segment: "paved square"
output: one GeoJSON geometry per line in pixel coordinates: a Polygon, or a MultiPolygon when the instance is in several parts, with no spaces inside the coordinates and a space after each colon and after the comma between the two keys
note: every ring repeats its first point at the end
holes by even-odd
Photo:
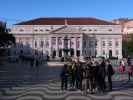
{"type": "Polygon", "coordinates": [[[120,74],[119,74],[116,69],[116,72],[113,79],[114,79],[113,84],[113,91],[111,92],[107,92],[103,94],[89,94],[85,95],[82,93],[83,92],[78,90],[74,91],[61,91],[60,86],[59,75],[61,68],[62,67],[48,67],[47,64],[43,64],[37,67],[36,66],[32,67],[30,67],[28,63],[8,63],[6,64],[1,66],[0,69],[0,100],[133,100],[133,81],[127,81],[127,73],[125,73],[125,79],[121,80],[120,79],[120,74]]]}

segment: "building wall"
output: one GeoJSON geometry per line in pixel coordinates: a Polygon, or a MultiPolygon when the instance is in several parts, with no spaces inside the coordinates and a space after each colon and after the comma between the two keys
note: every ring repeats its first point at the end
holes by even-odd
{"type": "MultiPolygon", "coordinates": [[[[67,34],[70,37],[74,37],[73,39],[71,38],[71,42],[72,40],[74,44],[73,46],[74,50],[79,50],[81,51],[81,55],[84,56],[101,56],[109,57],[109,50],[112,50],[112,56],[122,58],[122,41],[121,26],[119,25],[71,25],[71,27],[74,27],[80,30],[81,30],[84,35],[80,34],[67,34]],[[76,48],[76,39],[77,37],[81,37],[80,40],[80,47],[78,48],[76,48]],[[119,45],[116,47],[115,43],[117,40],[119,45]],[[105,46],[102,45],[102,41],[105,41],[105,46]],[[110,40],[112,45],[113,46],[108,46],[110,40]],[[105,50],[105,54],[103,54],[103,50],[105,50]],[[84,40],[86,43],[86,45],[84,45],[84,40]]],[[[63,44],[62,45],[58,45],[58,47],[57,46],[57,42],[59,37],[62,37],[62,43],[63,41],[63,39],[66,34],[53,34],[50,32],[53,30],[55,30],[63,26],[64,25],[14,25],[11,30],[11,34],[12,32],[16,38],[16,42],[19,44],[17,48],[18,52],[20,47],[21,49],[21,44],[23,44],[25,48],[25,51],[30,50],[32,50],[29,52],[33,53],[33,50],[37,50],[44,53],[48,53],[50,55],[53,48],[56,50],[59,48],[63,48],[63,44]],[[52,46],[51,41],[52,41],[51,39],[52,37],[56,37],[56,42],[54,46],[52,46]],[[43,46],[41,46],[41,41],[43,41],[43,46]],[[36,47],[35,45],[36,43],[36,47]]]]}

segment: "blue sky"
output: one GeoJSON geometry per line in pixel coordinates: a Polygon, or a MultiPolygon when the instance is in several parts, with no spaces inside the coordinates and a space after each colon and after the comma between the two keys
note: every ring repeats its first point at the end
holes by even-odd
{"type": "Polygon", "coordinates": [[[123,17],[133,18],[133,0],[0,0],[0,20],[8,21],[6,22],[9,24],[13,24],[22,21],[40,17],[93,17],[109,20],[117,18],[123,18],[123,17]]]}

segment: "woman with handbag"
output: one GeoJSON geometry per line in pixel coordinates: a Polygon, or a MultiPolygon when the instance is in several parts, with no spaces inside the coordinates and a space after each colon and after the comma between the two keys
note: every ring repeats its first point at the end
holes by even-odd
{"type": "Polygon", "coordinates": [[[120,61],[119,70],[119,71],[121,75],[120,80],[123,80],[124,78],[125,66],[124,66],[122,61],[120,61]]]}

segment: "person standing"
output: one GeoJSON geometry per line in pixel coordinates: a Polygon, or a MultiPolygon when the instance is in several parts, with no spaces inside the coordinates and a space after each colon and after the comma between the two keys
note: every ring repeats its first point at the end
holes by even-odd
{"type": "Polygon", "coordinates": [[[101,79],[98,79],[102,77],[99,76],[100,72],[99,74],[99,69],[100,65],[98,61],[95,62],[96,66],[96,71],[95,75],[96,85],[96,90],[99,90],[100,86],[100,81],[99,80],[101,79]]]}
{"type": "Polygon", "coordinates": [[[71,87],[74,88],[75,86],[75,72],[76,68],[75,65],[76,67],[75,61],[73,61],[71,67],[70,74],[71,72],[71,87]]]}
{"type": "Polygon", "coordinates": [[[88,75],[87,77],[88,73],[87,69],[88,71],[86,64],[83,64],[83,66],[81,70],[82,72],[82,86],[83,94],[86,95],[87,93],[87,83],[88,75]]]}
{"type": "Polygon", "coordinates": [[[109,87],[110,92],[112,89],[112,76],[114,73],[113,67],[112,66],[110,60],[107,60],[107,75],[109,87]]]}
{"type": "Polygon", "coordinates": [[[128,79],[130,82],[130,78],[133,74],[133,67],[132,60],[129,56],[127,60],[128,66],[128,79]]]}
{"type": "Polygon", "coordinates": [[[120,61],[119,67],[119,71],[121,74],[121,78],[120,76],[121,79],[119,80],[123,80],[124,78],[125,66],[124,66],[122,61],[120,61]]]}
{"type": "Polygon", "coordinates": [[[75,75],[76,87],[77,89],[81,89],[82,87],[82,82],[81,75],[82,77],[81,67],[82,67],[80,62],[78,57],[75,65],[76,70],[75,68],[75,75]]]}
{"type": "Polygon", "coordinates": [[[68,68],[67,64],[64,64],[64,67],[63,67],[60,75],[61,79],[61,90],[67,90],[68,84],[68,77],[69,71],[68,73],[68,68]]]}
{"type": "Polygon", "coordinates": [[[132,77],[133,67],[131,63],[128,63],[128,78],[129,82],[130,80],[131,75],[132,77]]]}
{"type": "Polygon", "coordinates": [[[92,62],[91,62],[87,64],[88,77],[88,86],[90,93],[93,93],[93,81],[94,75],[92,62]]]}
{"type": "Polygon", "coordinates": [[[100,63],[97,74],[98,75],[97,79],[99,86],[99,88],[100,92],[104,92],[106,87],[105,80],[106,73],[105,70],[105,64],[106,66],[105,61],[103,57],[101,62],[100,60],[101,65],[100,63]]]}

